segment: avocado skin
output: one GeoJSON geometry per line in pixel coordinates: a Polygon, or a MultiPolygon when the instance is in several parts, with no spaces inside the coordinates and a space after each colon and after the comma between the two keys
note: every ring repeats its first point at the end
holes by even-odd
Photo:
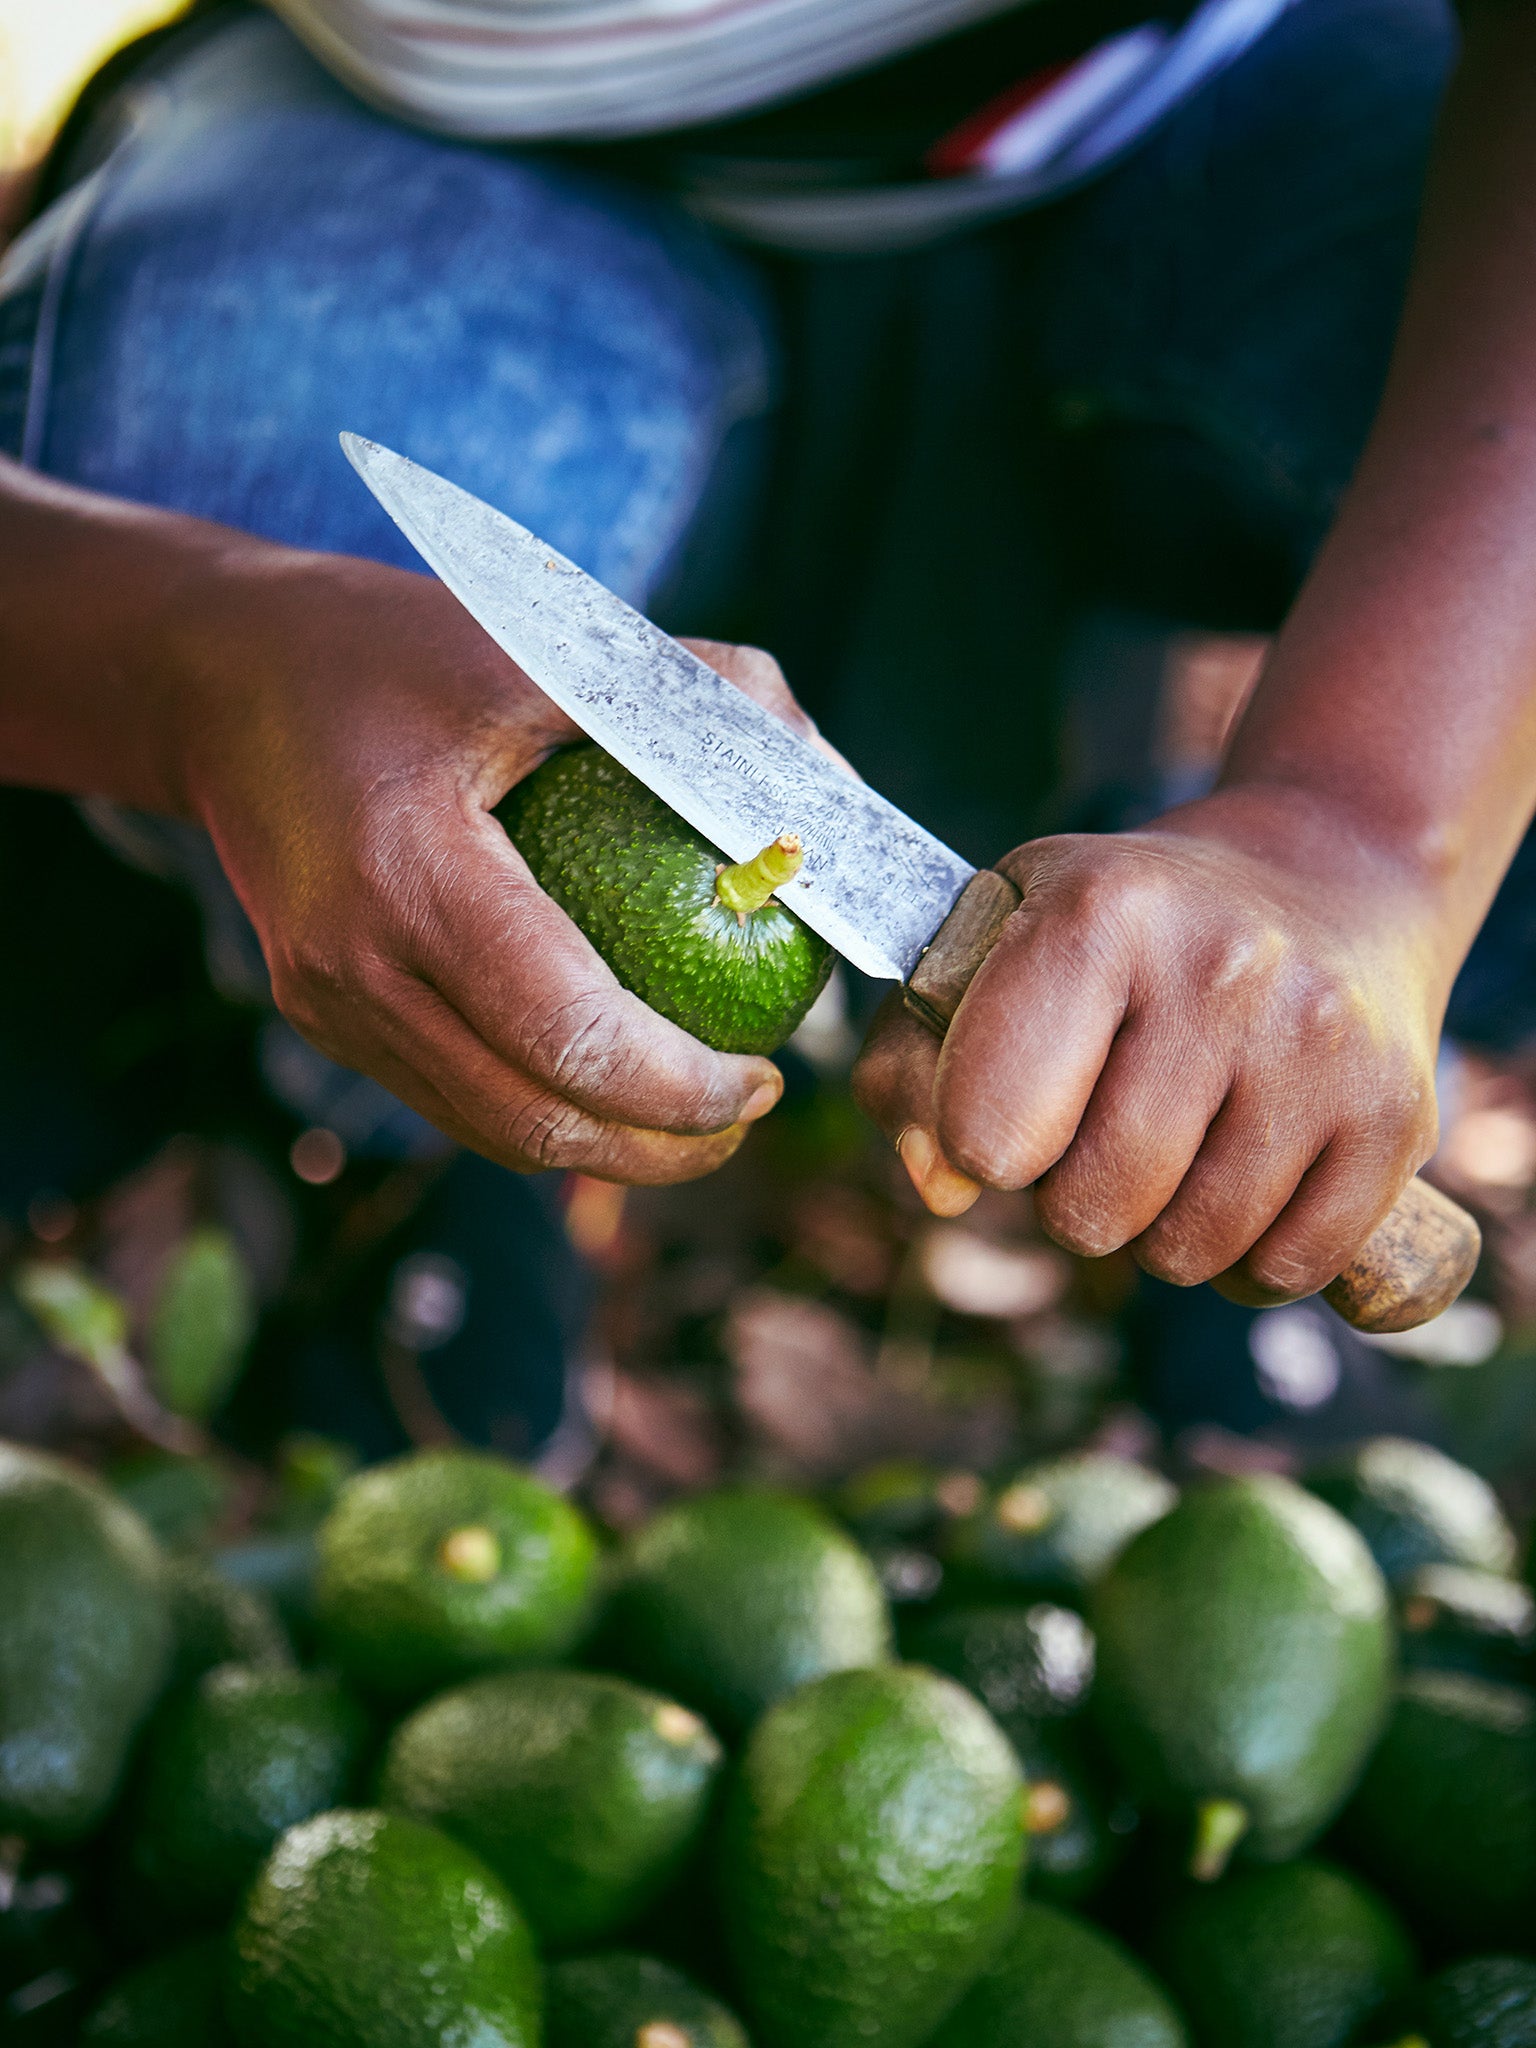
{"type": "Polygon", "coordinates": [[[53,1842],[76,1840],[100,1825],[112,1804],[132,1740],[160,1690],[170,1662],[172,1633],[161,1551],[139,1517],[94,1482],[54,1458],[10,1444],[0,1444],[0,1774],[0,1833],[53,1842]]]}
{"type": "Polygon", "coordinates": [[[227,1664],[206,1672],[189,1690],[171,1698],[152,1724],[131,1798],[126,1859],[130,1911],[172,1926],[213,1925],[225,1917],[279,1835],[300,1820],[343,1803],[358,1790],[371,1730],[362,1710],[332,1675],[227,1664]]]}
{"type": "Polygon", "coordinates": [[[830,1672],[879,1664],[890,1656],[891,1626],[886,1598],[868,1557],[814,1503],[766,1488],[738,1488],[695,1498],[663,1511],[632,1538],[620,1563],[601,1637],[601,1660],[692,1707],[727,1736],[743,1732],[768,1705],[797,1686],[830,1672]]]}
{"type": "Polygon", "coordinates": [[[1536,1961],[1529,1957],[1489,1955],[1466,1959],[1442,1971],[1409,1994],[1392,2012],[1392,2029],[1376,2028],[1382,2040],[1415,2033],[1433,2048],[1536,2048],[1536,1961]]]}
{"type": "Polygon", "coordinates": [[[224,1983],[227,1960],[227,1943],[222,1935],[199,1938],[159,1954],[122,1975],[111,1986],[81,2026],[81,2048],[227,2048],[231,2038],[224,2014],[224,1983]]]}
{"type": "Polygon", "coordinates": [[[1106,1454],[1088,1452],[1024,1468],[991,1495],[974,1514],[956,1523],[948,1537],[945,1555],[956,1577],[1014,1593],[1027,1592],[1080,1604],[1127,1544],[1142,1530],[1172,1510],[1179,1491],[1162,1475],[1135,1462],[1106,1454]],[[1023,1488],[1037,1492],[1049,1512],[1037,1529],[1011,1529],[998,1510],[1023,1488]]]}
{"type": "Polygon", "coordinates": [[[1343,1818],[1341,1834],[1350,1854],[1406,1911],[1439,1933],[1467,1946],[1527,1945],[1536,1922],[1536,1697],[1526,1690],[1449,1672],[1417,1671],[1405,1676],[1389,1725],[1343,1818]]]}
{"type": "Polygon", "coordinates": [[[1053,1906],[1027,1901],[1018,1907],[999,1951],[933,2038],[929,2048],[1188,2048],[1188,2034],[1174,2006],[1143,1966],[1102,1930],[1053,1906]]]}
{"type": "Polygon", "coordinates": [[[1095,1715],[1134,1790],[1147,1804],[1188,1822],[1206,1799],[1238,1800],[1251,1818],[1242,1851],[1263,1861],[1296,1855],[1327,1823],[1350,1792],[1383,1723],[1389,1702],[1394,1649],[1386,1585],[1361,1537],[1342,1517],[1289,1481],[1264,1475],[1203,1485],[1188,1492],[1174,1510],[1134,1539],[1098,1585],[1090,1609],[1098,1643],[1095,1715]]]}
{"type": "Polygon", "coordinates": [[[831,974],[832,950],[789,911],[773,900],[738,924],[736,914],[715,902],[715,876],[724,856],[602,749],[587,744],[560,751],[511,791],[495,811],[539,883],[593,944],[625,988],[705,1043],[722,1052],[768,1054],[784,1044],[831,974]]]}
{"type": "Polygon", "coordinates": [[[596,1580],[597,1540],[580,1512],[527,1471],[491,1454],[444,1450],[418,1453],[367,1470],[346,1481],[318,1534],[319,1561],[315,1585],[316,1621],[322,1649],[361,1690],[401,1703],[499,1667],[556,1660],[570,1648],[586,1623],[596,1580]],[[501,1567],[489,1582],[465,1583],[442,1568],[437,1554],[444,1537],[465,1526],[490,1528],[502,1551],[501,1567]]]}
{"type": "Polygon", "coordinates": [[[939,1495],[945,1475],[943,1468],[916,1458],[890,1458],[860,1469],[832,1491],[827,1502],[830,1511],[868,1548],[893,1544],[933,1545],[948,1517],[939,1495]]]}
{"type": "Polygon", "coordinates": [[[764,2048],[913,2048],[925,2040],[987,1959],[1006,1926],[1023,1859],[1020,1773],[1007,1740],[977,1701],[952,1682],[917,1666],[888,1666],[833,1674],[804,1686],[769,1710],[752,1733],[730,1794],[721,1838],[720,1879],[729,1946],[745,1993],[749,2023],[764,2048]]]}
{"type": "Polygon", "coordinates": [[[721,1757],[720,1745],[700,1721],[693,1735],[670,1741],[655,1724],[672,1702],[620,1679],[585,1672],[555,1670],[494,1675],[434,1698],[398,1727],[389,1744],[380,1786],[380,1802],[438,1826],[478,1853],[515,1893],[540,1942],[572,1948],[607,1938],[633,1920],[675,1876],[699,1838],[721,1757]]]}
{"type": "Polygon", "coordinates": [[[1458,1566],[1430,1565],[1418,1570],[1398,1587],[1399,1643],[1403,1662],[1407,1667],[1456,1670],[1496,1681],[1528,1685],[1536,1684],[1536,1599],[1524,1583],[1501,1575],[1458,1566]]]}
{"type": "Polygon", "coordinates": [[[1045,1602],[1028,1605],[962,1607],[923,1616],[903,1632],[903,1649],[911,1661],[930,1665],[964,1684],[1006,1728],[1012,1715],[1034,1719],[1067,1717],[1085,1705],[1094,1675],[1095,1648],[1091,1630],[1075,1611],[1045,1602]]]}
{"type": "Polygon", "coordinates": [[[540,1975],[530,1935],[510,1893],[479,1859],[438,1831],[405,1816],[364,1809],[338,1809],[291,1828],[277,1843],[235,1923],[228,2009],[236,2039],[246,2048],[423,2048],[423,2044],[462,2043],[478,2048],[539,2048],[540,1975]]]}
{"type": "Polygon", "coordinates": [[[1398,1583],[1426,1564],[1450,1564],[1499,1573],[1510,1573],[1516,1561],[1516,1538],[1490,1486],[1477,1474],[1426,1443],[1381,1436],[1358,1445],[1348,1456],[1307,1476],[1307,1487],[1351,1520],[1365,1538],[1389,1582],[1398,1583]]]}
{"type": "Polygon", "coordinates": [[[1029,1786],[1048,1781],[1067,1797],[1067,1810],[1054,1827],[1028,1835],[1028,1887],[1032,1894],[1062,1905],[1075,1905],[1099,1890],[1121,1858],[1135,1811],[1116,1793],[1084,1713],[1093,1679],[1095,1653],[1092,1633],[1076,1611],[1038,1601],[1028,1606],[959,1608],[921,1617],[902,1632],[903,1652],[912,1661],[929,1665],[965,1685],[993,1714],[1015,1750],[1029,1786]]]}
{"type": "Polygon", "coordinates": [[[687,2035],[692,2048],[750,2048],[746,2033],[733,2014],[677,1970],[656,1958],[627,1951],[613,1951],[555,1964],[548,1973],[544,2048],[634,2048],[641,2029],[658,2022],[671,2024],[687,2035]]]}
{"type": "Polygon", "coordinates": [[[218,1664],[234,1662],[257,1667],[290,1668],[294,1662],[291,1644],[273,1603],[255,1589],[231,1583],[200,1558],[175,1555],[166,1561],[166,1577],[174,1634],[174,1652],[170,1683],[174,1688],[191,1682],[218,1664]]]}
{"type": "Polygon", "coordinates": [[[1090,1729],[1079,1722],[1043,1721],[1032,1723],[1013,1717],[1004,1725],[1030,1788],[1049,1782],[1065,1795],[1068,1808],[1059,1823],[1047,1830],[1028,1833],[1027,1890],[1033,1898],[1061,1906],[1078,1906],[1097,1896],[1122,1862],[1139,1819],[1133,1804],[1122,1795],[1090,1729]]]}
{"type": "Polygon", "coordinates": [[[1389,1907],[1352,1876],[1325,1863],[1302,1861],[1275,1868],[1242,1871],[1210,1887],[1189,1887],[1171,1907],[1151,1941],[1151,1956],[1189,2020],[1198,2048],[1346,2048],[1363,2025],[1407,1985],[1415,1964],[1408,1936],[1389,1907]]]}

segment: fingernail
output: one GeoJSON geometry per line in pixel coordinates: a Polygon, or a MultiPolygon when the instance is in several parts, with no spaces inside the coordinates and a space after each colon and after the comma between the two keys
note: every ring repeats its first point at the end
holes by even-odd
{"type": "Polygon", "coordinates": [[[936,1157],[936,1147],[930,1137],[921,1127],[909,1126],[901,1132],[896,1141],[896,1149],[917,1191],[921,1194],[936,1157]]]}
{"type": "Polygon", "coordinates": [[[749,1099],[741,1111],[739,1121],[752,1122],[760,1119],[775,1107],[782,1092],[782,1082],[763,1084],[749,1099]]]}
{"type": "Polygon", "coordinates": [[[897,1141],[897,1151],[916,1189],[930,1213],[945,1218],[960,1216],[972,1206],[981,1192],[979,1184],[955,1170],[943,1158],[933,1138],[922,1127],[912,1126],[903,1131],[897,1141]]]}

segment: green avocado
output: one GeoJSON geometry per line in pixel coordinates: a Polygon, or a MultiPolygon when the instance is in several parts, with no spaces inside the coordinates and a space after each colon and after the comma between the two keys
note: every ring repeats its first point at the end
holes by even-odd
{"type": "Polygon", "coordinates": [[[512,1895],[476,1856],[438,1831],[404,1815],[340,1808],[291,1828],[276,1846],[235,1921],[228,2009],[241,2048],[540,2048],[541,1976],[531,1938],[512,1895]]]}
{"type": "Polygon", "coordinates": [[[891,1628],[886,1598],[870,1561],[845,1533],[809,1500],[767,1489],[744,1488],[697,1497],[665,1510],[638,1532],[621,1558],[601,1640],[606,1662],[694,1708],[725,1735],[739,1734],[779,1696],[825,1673],[879,1664],[890,1655],[891,1628]]]}
{"type": "Polygon", "coordinates": [[[1352,1521],[1364,1537],[1389,1581],[1399,1582],[1426,1564],[1451,1564],[1504,1574],[1513,1570],[1517,1553],[1515,1536],[1491,1487],[1477,1474],[1427,1444],[1407,1439],[1380,1436],[1358,1445],[1348,1456],[1308,1475],[1307,1487],[1352,1521]]]}
{"type": "Polygon", "coordinates": [[[1019,1717],[1004,1725],[1026,1777],[1025,1821],[1028,1844],[1027,1888],[1032,1897],[1062,1906],[1079,1906],[1097,1895],[1121,1863],[1138,1822],[1136,1808],[1121,1792],[1090,1730],[1077,1722],[1045,1721],[1030,1723],[1019,1717]]]}
{"type": "Polygon", "coordinates": [[[98,1891],[95,1869],[84,1859],[46,1847],[29,1854],[24,1844],[13,1837],[0,1848],[0,2038],[8,2048],[76,2048],[74,2030],[99,1990],[101,1939],[95,1911],[98,1891]]]}
{"type": "Polygon", "coordinates": [[[1101,1453],[1085,1453],[1025,1468],[991,1493],[973,1514],[954,1524],[945,1553],[957,1577],[1005,1590],[1080,1602],[1134,1536],[1169,1512],[1179,1496],[1175,1487],[1160,1474],[1135,1462],[1101,1453]]]}
{"type": "Polygon", "coordinates": [[[733,2014],[677,1970],[654,1957],[623,1951],[615,1951],[557,1963],[548,1973],[545,2048],[751,2048],[744,2030],[733,2014]]]}
{"type": "Polygon", "coordinates": [[[976,1699],[952,1682],[918,1666],[834,1672],[799,1689],[768,1710],[750,1736],[727,1806],[720,1846],[720,1881],[729,1945],[746,1998],[748,2022],[763,2048],[918,2048],[986,1961],[1006,1926],[1023,1859],[1022,1780],[1008,1741],[976,1699]]]}
{"type": "Polygon", "coordinates": [[[934,2037],[929,2048],[1188,2048],[1188,2035],[1177,2011],[1147,1971],[1110,1936],[1072,1914],[1032,1901],[1019,1906],[1002,1946],[934,2037]]]}
{"type": "Polygon", "coordinates": [[[169,1666],[172,1638],[162,1553],[139,1517],[92,1480],[52,1457],[0,1442],[0,1834],[63,1842],[88,1834],[107,1816],[133,1738],[160,1690],[169,1666]]]}
{"type": "Polygon", "coordinates": [[[1044,1601],[1025,1606],[963,1607],[923,1616],[903,1632],[903,1652],[911,1661],[931,1665],[968,1687],[1006,1728],[1014,1714],[1032,1718],[1071,1716],[1085,1705],[1093,1679],[1096,1651],[1091,1629],[1077,1612],[1044,1601]]]}
{"type": "Polygon", "coordinates": [[[1391,1720],[1345,1815],[1342,1832],[1352,1857],[1413,1916],[1466,1946],[1528,1942],[1536,1922],[1536,1699],[1529,1691],[1450,1672],[1416,1671],[1405,1676],[1391,1720]]]}
{"type": "Polygon", "coordinates": [[[1287,1480],[1265,1475],[1202,1485],[1134,1539],[1098,1585],[1089,1609],[1098,1640],[1094,1713],[1134,1790],[1149,1805],[1195,1828],[1194,1871],[1217,1875],[1238,1840],[1260,1861],[1294,1856],[1325,1826],[1352,1789],[1389,1708],[1394,1649],[1387,1591],[1379,1570],[1357,1531],[1331,1508],[1287,1480]]]}
{"type": "Polygon", "coordinates": [[[903,1653],[912,1661],[928,1664],[961,1682],[989,1708],[1014,1747],[1027,1781],[1028,1884],[1032,1894],[1062,1905],[1074,1905],[1096,1893],[1118,1864],[1136,1820],[1134,1808],[1117,1792],[1084,1715],[1094,1674],[1095,1650],[1091,1630],[1078,1612],[1043,1601],[1026,1606],[958,1608],[920,1617],[901,1632],[903,1653]]]}
{"type": "Polygon", "coordinates": [[[541,1942],[574,1948],[608,1938],[632,1921],[675,1877],[699,1838],[721,1757],[719,1744],[702,1721],[684,1706],[618,1679],[574,1670],[496,1674],[436,1697],[400,1725],[389,1744],[380,1789],[381,1802],[439,1826],[478,1853],[514,1892],[541,1942]]]}
{"type": "Polygon", "coordinates": [[[1458,1670],[1497,1681],[1530,1685],[1536,1678],[1536,1597],[1524,1583],[1498,1574],[1451,1565],[1427,1565],[1412,1574],[1398,1589],[1398,1618],[1402,1659],[1407,1667],[1458,1670]]]}
{"type": "Polygon", "coordinates": [[[829,1497],[828,1506],[861,1542],[871,1547],[902,1543],[930,1545],[956,1511],[945,1503],[958,1492],[961,1499],[981,1493],[982,1481],[967,1471],[951,1471],[914,1459],[889,1459],[860,1469],[837,1487],[829,1497]]]}
{"type": "Polygon", "coordinates": [[[1211,1887],[1189,1887],[1172,1905],[1153,1936],[1151,1957],[1184,2010],[1199,2048],[1347,2048],[1364,2024],[1407,1985],[1414,1971],[1413,1953],[1406,1932],[1388,1906],[1352,1876],[1325,1863],[1301,1861],[1270,1869],[1245,1870],[1211,1887]]]}
{"type": "MultiPolygon", "coordinates": [[[[832,949],[768,894],[775,882],[771,874],[745,897],[758,905],[738,912],[719,899],[717,884],[724,859],[714,847],[602,749],[586,744],[559,752],[511,791],[496,812],[540,885],[579,927],[628,990],[717,1051],[770,1054],[791,1035],[828,979],[832,949]]],[[[778,879],[786,882],[798,866],[798,844],[790,867],[778,879]]],[[[795,820],[786,818],[783,831],[793,834],[795,820]]]]}
{"type": "Polygon", "coordinates": [[[129,1912],[173,1926],[213,1925],[225,1917],[278,1836],[289,1826],[345,1801],[357,1791],[369,1734],[367,1719],[358,1705],[330,1675],[226,1664],[206,1672],[190,1689],[170,1700],[150,1731],[129,1804],[125,1870],[129,1912]]]}
{"type": "Polygon", "coordinates": [[[256,1534],[219,1549],[210,1560],[219,1577],[236,1588],[250,1591],[275,1609],[286,1632],[303,1656],[308,1657],[316,1648],[314,1583],[318,1567],[318,1547],[314,1530],[256,1534]]]}
{"type": "Polygon", "coordinates": [[[82,2025],[79,2048],[228,2048],[230,2037],[224,2014],[224,1982],[228,1949],[223,1935],[200,1938],[164,1952],[126,1972],[113,1983],[82,2025]]]}
{"type": "Polygon", "coordinates": [[[1469,1958],[1447,1968],[1411,1992],[1393,2009],[1391,2029],[1372,2030],[1368,2040],[1393,2048],[1536,2048],[1536,1961],[1529,1957],[1489,1955],[1469,1958]]]}
{"type": "Polygon", "coordinates": [[[273,1603],[260,1591],[230,1582],[201,1559],[188,1555],[170,1557],[165,1570],[173,1624],[174,1648],[171,1684],[176,1687],[190,1682],[218,1664],[233,1662],[254,1666],[284,1667],[293,1665],[292,1648],[273,1603]]]}
{"type": "Polygon", "coordinates": [[[569,1650],[585,1625],[595,1585],[598,1543],[580,1512],[530,1473],[491,1454],[447,1449],[422,1452],[370,1469],[346,1481],[318,1533],[319,1561],[315,1590],[317,1626],[323,1649],[349,1679],[368,1692],[402,1702],[499,1667],[553,1661],[569,1650]]]}

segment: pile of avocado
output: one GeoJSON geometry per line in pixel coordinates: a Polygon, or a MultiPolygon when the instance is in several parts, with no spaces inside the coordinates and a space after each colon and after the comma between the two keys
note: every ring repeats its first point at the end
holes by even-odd
{"type": "Polygon", "coordinates": [[[1423,1446],[1377,1440],[1304,1485],[1266,1474],[1175,1486],[1146,1467],[1088,1451],[996,1479],[902,1467],[865,1474],[826,1501],[745,1485],[674,1502],[616,1547],[532,1473],[487,1453],[429,1450],[345,1478],[306,1544],[301,1661],[278,1609],[216,1556],[167,1549],[119,1491],[48,1454],[0,1443],[0,2041],[107,2048],[1231,2048],[1536,2048],[1536,1731],[1531,1600],[1500,1505],[1476,1476],[1423,1446]]]}

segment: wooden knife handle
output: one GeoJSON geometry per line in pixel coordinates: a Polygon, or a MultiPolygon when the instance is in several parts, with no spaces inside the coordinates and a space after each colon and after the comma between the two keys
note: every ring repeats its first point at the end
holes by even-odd
{"type": "MultiPolygon", "coordinates": [[[[1354,1260],[1321,1292],[1333,1308],[1357,1329],[1370,1333],[1404,1331],[1432,1319],[1460,1295],[1474,1272],[1482,1245],[1477,1222],[1447,1196],[1415,1177],[1354,1260]]],[[[972,878],[903,987],[905,1006],[937,1035],[944,1036],[967,986],[1022,898],[1014,885],[995,871],[981,870],[972,878]]]]}

